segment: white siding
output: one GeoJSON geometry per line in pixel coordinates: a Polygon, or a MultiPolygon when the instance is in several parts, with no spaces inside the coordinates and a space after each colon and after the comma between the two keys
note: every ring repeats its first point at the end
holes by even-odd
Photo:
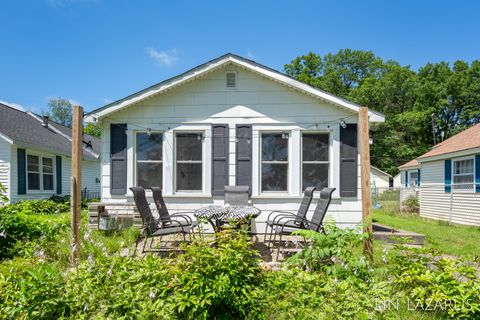
{"type": "MultiPolygon", "coordinates": [[[[12,149],[11,166],[11,202],[16,202],[24,200],[41,199],[48,198],[56,194],[56,175],[54,176],[54,190],[45,192],[37,191],[31,191],[27,190],[27,194],[21,195],[17,194],[18,186],[17,155],[17,148],[15,145],[12,149]]],[[[99,160],[94,161],[84,160],[82,163],[82,188],[86,187],[93,192],[100,192],[99,183],[95,183],[95,177],[100,177],[100,164],[99,160]]],[[[71,158],[66,156],[62,156],[62,195],[70,195],[71,162],[71,158]]],[[[49,156],[54,158],[54,173],[56,174],[55,154],[37,150],[26,149],[27,155],[30,151],[42,155],[49,156]]]]}
{"type": "Polygon", "coordinates": [[[0,136],[0,183],[5,187],[7,192],[6,193],[7,196],[10,200],[10,162],[11,148],[11,144],[6,141],[2,138],[0,136]]]}
{"type": "Polygon", "coordinates": [[[164,148],[164,175],[163,187],[168,207],[174,210],[193,210],[200,206],[217,202],[223,204],[223,198],[210,196],[211,140],[210,127],[212,123],[229,123],[229,184],[235,184],[235,124],[253,124],[253,182],[252,193],[253,203],[263,211],[257,221],[264,222],[270,210],[297,210],[301,199],[301,165],[300,142],[301,130],[320,131],[329,132],[331,137],[330,152],[330,168],[329,185],[337,188],[328,214],[339,222],[349,226],[361,221],[360,184],[360,170],[358,170],[358,197],[354,199],[339,199],[339,162],[340,158],[339,123],[341,118],[345,118],[346,122],[357,123],[357,114],[311,97],[238,67],[230,65],[174,90],[138,103],[124,110],[113,113],[106,118],[103,124],[102,145],[102,200],[106,202],[133,202],[130,190],[126,197],[110,195],[110,136],[109,127],[111,122],[128,124],[127,137],[127,188],[133,186],[135,179],[134,166],[133,133],[147,129],[165,131],[164,148]],[[173,182],[174,178],[173,135],[176,130],[197,128],[205,131],[204,158],[204,186],[202,194],[192,195],[175,195],[173,182]],[[259,190],[259,135],[262,130],[290,131],[289,176],[289,193],[275,195],[261,194],[259,190]],[[237,89],[225,88],[225,74],[226,70],[238,72],[237,89]]]}
{"type": "Polygon", "coordinates": [[[372,167],[371,170],[372,180],[371,185],[372,183],[372,187],[376,187],[380,192],[389,188],[390,184],[389,183],[390,176],[386,174],[379,171],[372,167]]]}
{"type": "Polygon", "coordinates": [[[420,206],[420,215],[424,217],[429,218],[447,221],[454,223],[480,226],[480,193],[476,193],[472,191],[460,191],[453,188],[451,193],[446,193],[444,183],[444,160],[437,160],[439,161],[422,162],[421,173],[420,206]]]}

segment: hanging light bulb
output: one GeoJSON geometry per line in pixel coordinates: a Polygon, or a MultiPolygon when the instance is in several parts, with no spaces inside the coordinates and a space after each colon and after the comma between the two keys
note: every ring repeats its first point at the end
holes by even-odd
{"type": "Polygon", "coordinates": [[[288,139],[289,138],[289,134],[287,132],[283,132],[282,135],[282,139],[288,139]]]}
{"type": "Polygon", "coordinates": [[[147,133],[149,136],[153,133],[152,132],[151,128],[149,128],[147,129],[147,133]]]}
{"type": "Polygon", "coordinates": [[[340,121],[340,125],[342,128],[346,128],[346,126],[347,126],[345,121],[343,120],[340,121]]]}

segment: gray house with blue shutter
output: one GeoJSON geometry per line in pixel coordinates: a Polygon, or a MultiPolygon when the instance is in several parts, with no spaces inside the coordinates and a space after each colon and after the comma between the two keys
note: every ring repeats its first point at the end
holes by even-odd
{"type": "Polygon", "coordinates": [[[477,124],[436,145],[428,152],[400,167],[402,178],[402,190],[416,189],[420,204],[420,215],[427,218],[448,221],[452,223],[480,226],[480,124],[477,124]],[[415,181],[411,183],[414,176],[415,181]]]}
{"type": "MultiPolygon", "coordinates": [[[[6,187],[9,202],[13,203],[25,200],[49,198],[53,195],[70,195],[71,159],[71,129],[50,121],[47,117],[42,117],[30,112],[24,112],[0,103],[0,183],[6,187]]],[[[83,139],[92,145],[84,148],[82,167],[82,187],[94,194],[100,192],[100,140],[86,134],[83,139]]]]}
{"type": "MultiPolygon", "coordinates": [[[[270,210],[297,210],[306,186],[316,186],[318,190],[328,186],[336,188],[328,215],[342,225],[354,225],[361,221],[361,202],[358,139],[358,105],[291,78],[287,75],[255,62],[233,54],[226,54],[192,69],[95,110],[87,115],[86,120],[102,127],[101,176],[102,203],[116,205],[134,202],[129,188],[133,186],[160,186],[170,210],[189,211],[210,204],[223,204],[224,185],[246,185],[250,186],[252,202],[263,212],[256,222],[262,224],[270,210]]],[[[384,115],[369,110],[370,123],[384,122],[384,115]]]]}

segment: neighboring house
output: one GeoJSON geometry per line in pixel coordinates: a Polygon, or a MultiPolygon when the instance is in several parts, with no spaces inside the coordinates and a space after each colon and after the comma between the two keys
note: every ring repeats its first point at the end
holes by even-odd
{"type": "Polygon", "coordinates": [[[380,192],[387,190],[390,186],[391,175],[373,166],[371,166],[371,175],[372,179],[371,184],[372,188],[377,189],[379,193],[380,192]]]}
{"type": "Polygon", "coordinates": [[[420,165],[415,158],[399,167],[400,173],[399,172],[400,178],[400,201],[402,202],[411,197],[418,197],[418,194],[420,183],[421,174],[420,165]]]}
{"type": "MultiPolygon", "coordinates": [[[[46,117],[42,117],[29,112],[24,112],[0,103],[0,182],[6,187],[8,199],[12,203],[28,199],[34,199],[47,198],[53,195],[70,195],[71,159],[71,129],[50,121],[46,117]]],[[[92,147],[85,147],[83,152],[84,160],[82,164],[82,188],[86,188],[91,192],[100,192],[100,140],[88,135],[84,135],[84,142],[91,142],[92,147]]]]}
{"type": "MultiPolygon", "coordinates": [[[[260,64],[233,54],[226,54],[177,76],[154,85],[89,113],[86,120],[102,126],[102,201],[108,204],[133,202],[130,186],[161,186],[168,206],[173,210],[192,210],[209,204],[223,204],[224,185],[250,185],[253,204],[262,210],[262,215],[256,221],[262,224],[271,210],[297,210],[305,187],[316,186],[318,190],[328,186],[336,188],[328,214],[340,224],[353,225],[361,222],[360,179],[360,164],[357,127],[359,106],[301,82],[260,64]]],[[[384,115],[369,110],[370,122],[384,122],[384,115]]]]}
{"type": "Polygon", "coordinates": [[[399,173],[393,177],[393,186],[394,188],[398,188],[401,187],[401,173],[399,173]]]}
{"type": "Polygon", "coordinates": [[[480,123],[438,144],[429,151],[416,159],[419,172],[418,179],[420,207],[420,215],[429,218],[448,221],[454,223],[480,226],[480,123]]]}

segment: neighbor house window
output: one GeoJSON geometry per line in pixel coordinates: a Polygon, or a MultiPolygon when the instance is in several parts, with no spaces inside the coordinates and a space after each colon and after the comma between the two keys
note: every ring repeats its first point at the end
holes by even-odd
{"type": "Polygon", "coordinates": [[[176,191],[202,191],[202,178],[203,174],[202,170],[203,150],[203,133],[176,133],[176,191]]]}
{"type": "Polygon", "coordinates": [[[288,145],[289,133],[262,133],[261,138],[261,191],[288,191],[288,145]]]}
{"type": "Polygon", "coordinates": [[[40,190],[40,158],[37,156],[31,155],[27,155],[27,165],[28,185],[28,189],[31,190],[40,190]]]}
{"type": "Polygon", "coordinates": [[[53,178],[53,158],[42,157],[42,172],[43,186],[43,190],[53,190],[53,183],[54,185],[53,178]]]}
{"type": "Polygon", "coordinates": [[[163,165],[162,157],[163,157],[162,151],[163,143],[163,134],[156,132],[138,132],[136,135],[136,168],[137,186],[141,186],[145,188],[148,188],[152,186],[158,186],[162,187],[163,165]]]}
{"type": "Polygon", "coordinates": [[[410,171],[409,174],[408,184],[410,187],[414,187],[418,186],[418,171],[410,171]]]}
{"type": "Polygon", "coordinates": [[[461,160],[453,160],[453,185],[454,189],[465,190],[472,190],[474,185],[474,175],[475,177],[474,170],[475,170],[474,165],[474,159],[463,159],[461,160]]]}
{"type": "Polygon", "coordinates": [[[302,189],[304,190],[308,187],[316,187],[316,190],[319,191],[328,186],[329,168],[329,135],[326,133],[303,133],[302,138],[302,189]]]}
{"type": "Polygon", "coordinates": [[[40,190],[48,191],[52,191],[54,187],[53,158],[47,157],[41,157],[36,155],[32,155],[28,154],[27,157],[27,169],[28,189],[42,191],[40,190]]]}

